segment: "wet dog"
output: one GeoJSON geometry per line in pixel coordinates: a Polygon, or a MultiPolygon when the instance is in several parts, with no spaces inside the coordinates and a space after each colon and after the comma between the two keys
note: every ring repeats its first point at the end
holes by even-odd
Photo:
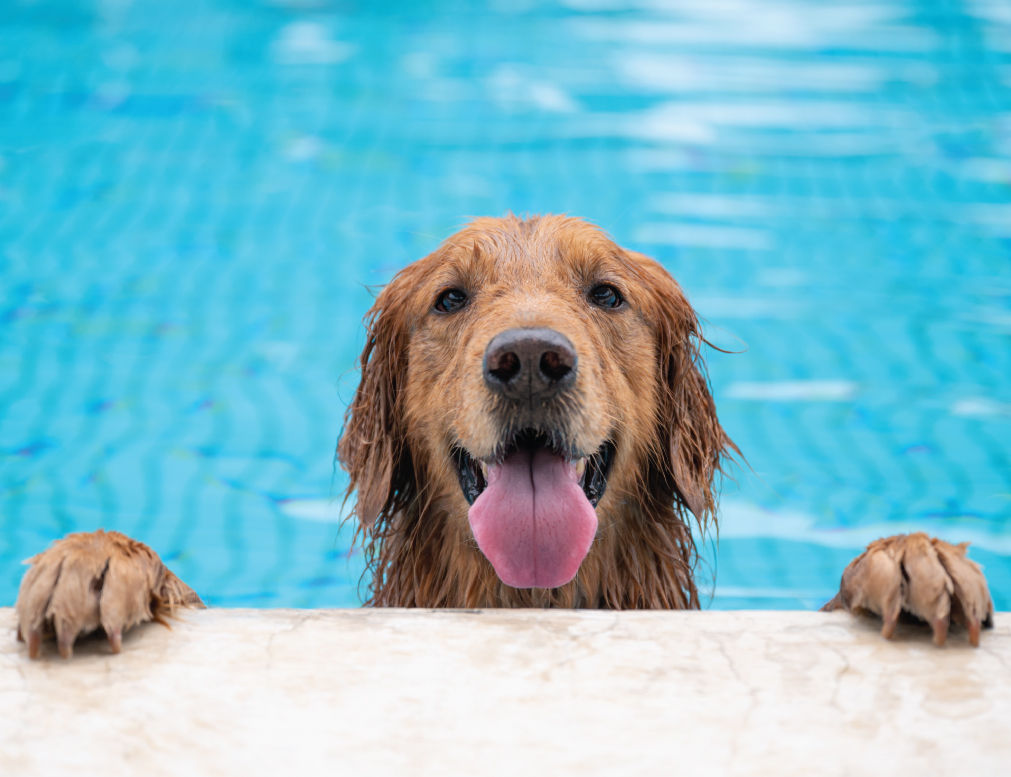
{"type": "MultiPolygon", "coordinates": [[[[692,521],[703,534],[716,519],[718,477],[725,459],[738,451],[719,423],[700,353],[704,342],[696,315],[679,285],[656,261],[618,245],[599,229],[577,218],[547,217],[477,219],[431,254],[402,270],[380,294],[366,318],[367,338],[360,362],[362,379],[347,414],[337,456],[350,475],[349,491],[371,575],[369,603],[378,606],[483,607],[698,608],[692,521]]],[[[115,532],[71,535],[33,559],[17,600],[19,630],[34,657],[45,634],[56,633],[61,653],[69,655],[77,634],[103,627],[115,651],[123,628],[200,601],[148,548],[115,532]]],[[[839,594],[826,606],[878,613],[888,637],[903,610],[929,623],[939,644],[953,621],[966,627],[973,645],[992,618],[992,605],[983,574],[960,547],[916,533],[878,540],[845,569],[839,594]]]]}
{"type": "Polygon", "coordinates": [[[361,360],[362,380],[348,414],[338,453],[357,495],[357,513],[373,566],[372,604],[433,607],[546,606],[632,608],[678,608],[699,606],[692,571],[695,552],[688,520],[706,525],[716,513],[715,479],[724,456],[735,448],[719,423],[700,357],[701,334],[695,313],[673,278],[652,259],[621,248],[584,220],[551,216],[537,219],[484,219],[473,222],[430,255],[406,268],[383,290],[367,320],[368,340],[361,360]]]}

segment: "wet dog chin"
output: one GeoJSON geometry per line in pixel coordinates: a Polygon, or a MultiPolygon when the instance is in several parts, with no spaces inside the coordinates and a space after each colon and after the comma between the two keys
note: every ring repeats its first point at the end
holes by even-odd
{"type": "Polygon", "coordinates": [[[486,469],[487,486],[473,502],[468,514],[471,528],[481,550],[491,563],[502,582],[516,588],[554,588],[565,584],[574,578],[591,545],[597,529],[596,511],[581,483],[584,474],[577,464],[546,448],[520,447],[486,469]]]}

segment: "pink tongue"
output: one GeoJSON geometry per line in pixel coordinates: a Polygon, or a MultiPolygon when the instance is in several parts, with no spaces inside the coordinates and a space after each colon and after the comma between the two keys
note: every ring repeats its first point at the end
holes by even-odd
{"type": "Polygon", "coordinates": [[[500,464],[488,467],[488,486],[475,501],[469,511],[470,526],[481,550],[492,564],[502,583],[518,588],[542,587],[551,588],[563,585],[574,577],[591,544],[597,528],[596,514],[577,482],[576,470],[561,457],[540,448],[536,451],[518,450],[510,455],[500,464]]]}

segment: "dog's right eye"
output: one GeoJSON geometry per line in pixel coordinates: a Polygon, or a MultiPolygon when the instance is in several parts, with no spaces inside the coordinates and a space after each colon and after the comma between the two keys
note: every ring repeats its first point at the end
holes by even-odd
{"type": "Polygon", "coordinates": [[[591,289],[588,295],[590,301],[595,305],[602,308],[619,308],[623,303],[623,299],[620,293],[615,287],[608,284],[600,284],[591,289]]]}
{"type": "Polygon", "coordinates": [[[442,313],[453,313],[463,308],[468,303],[468,295],[463,291],[456,288],[452,288],[442,292],[437,298],[434,305],[435,310],[442,313]]]}

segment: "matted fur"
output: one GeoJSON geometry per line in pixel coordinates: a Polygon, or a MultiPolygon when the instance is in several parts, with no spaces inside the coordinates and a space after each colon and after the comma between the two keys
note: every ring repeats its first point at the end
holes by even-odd
{"type": "Polygon", "coordinates": [[[360,361],[362,379],[346,417],[337,455],[350,476],[347,498],[357,494],[355,513],[371,576],[369,605],[439,607],[545,606],[627,608],[686,608],[700,605],[693,574],[696,552],[689,521],[695,519],[703,534],[716,517],[716,477],[724,457],[736,449],[719,424],[699,351],[703,342],[696,315],[676,281],[653,259],[621,248],[596,227],[578,219],[556,216],[475,220],[426,257],[403,269],[381,293],[366,317],[367,339],[360,361]],[[579,357],[578,383],[557,417],[575,447],[592,452],[606,437],[615,440],[617,450],[607,490],[597,508],[599,531],[574,580],[556,589],[515,589],[501,583],[471,535],[464,499],[449,454],[455,443],[478,455],[488,455],[502,438],[502,411],[482,381],[481,359],[488,342],[500,331],[514,326],[548,326],[568,336],[579,357]],[[617,285],[628,303],[620,312],[600,310],[587,302],[587,291],[599,282],[617,285]],[[438,294],[451,287],[465,288],[472,298],[466,309],[450,317],[432,310],[438,294]]]}

